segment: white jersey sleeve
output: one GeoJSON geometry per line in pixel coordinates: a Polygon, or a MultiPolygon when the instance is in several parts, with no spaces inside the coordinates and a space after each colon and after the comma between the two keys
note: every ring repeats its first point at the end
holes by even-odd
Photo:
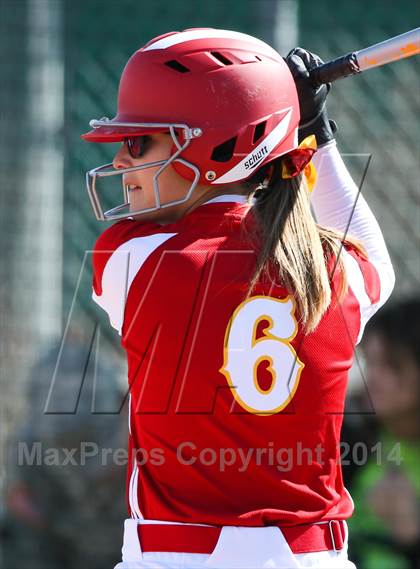
{"type": "Polygon", "coordinates": [[[125,220],[111,226],[101,234],[95,245],[93,255],[93,285],[92,298],[108,315],[112,326],[121,334],[124,321],[124,315],[126,302],[132,283],[146,261],[158,248],[175,234],[162,232],[161,227],[157,225],[136,223],[131,220],[125,220]]]}
{"type": "Polygon", "coordinates": [[[370,263],[375,267],[380,279],[380,296],[378,302],[372,304],[367,293],[362,272],[353,258],[342,248],[349,285],[358,299],[360,305],[362,326],[359,337],[360,341],[364,326],[370,317],[384,304],[391,294],[395,283],[395,275],[386,245],[379,225],[372,211],[349,173],[333,140],[318,150],[314,156],[313,162],[317,171],[317,180],[312,195],[312,206],[317,222],[321,225],[332,228],[356,238],[361,241],[367,251],[370,263]]]}

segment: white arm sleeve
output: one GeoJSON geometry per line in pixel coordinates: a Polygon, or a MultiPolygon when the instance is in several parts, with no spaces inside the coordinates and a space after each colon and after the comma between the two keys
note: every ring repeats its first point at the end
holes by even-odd
{"type": "Polygon", "coordinates": [[[368,254],[369,260],[374,266],[379,274],[381,289],[379,302],[370,308],[366,321],[389,298],[395,283],[395,277],[392,265],[381,230],[374,215],[349,173],[333,140],[319,149],[314,155],[313,160],[317,173],[317,180],[312,195],[312,205],[317,222],[321,225],[335,229],[354,237],[362,242],[368,254]]]}

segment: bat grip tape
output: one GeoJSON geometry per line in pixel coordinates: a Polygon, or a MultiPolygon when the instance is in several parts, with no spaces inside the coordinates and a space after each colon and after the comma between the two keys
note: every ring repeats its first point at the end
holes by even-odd
{"type": "Polygon", "coordinates": [[[314,87],[317,87],[323,84],[332,82],[338,79],[351,75],[359,73],[361,71],[358,63],[357,57],[355,52],[353,52],[333,60],[320,66],[315,68],[310,71],[310,76],[314,87]]]}

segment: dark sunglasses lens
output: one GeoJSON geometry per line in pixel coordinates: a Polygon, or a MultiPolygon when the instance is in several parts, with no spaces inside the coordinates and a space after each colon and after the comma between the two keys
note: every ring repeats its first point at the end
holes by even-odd
{"type": "Polygon", "coordinates": [[[144,141],[142,136],[138,136],[136,137],[127,138],[126,140],[127,146],[131,157],[134,158],[138,158],[142,155],[144,147],[144,141]]]}

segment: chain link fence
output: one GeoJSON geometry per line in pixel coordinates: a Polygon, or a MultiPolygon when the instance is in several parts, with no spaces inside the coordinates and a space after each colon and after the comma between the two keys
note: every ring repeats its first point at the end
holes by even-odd
{"type": "MultiPolygon", "coordinates": [[[[370,162],[362,190],[378,219],[384,233],[397,274],[397,284],[394,295],[398,297],[418,292],[420,283],[420,217],[418,112],[420,107],[419,59],[413,58],[382,67],[334,84],[329,100],[330,115],[338,121],[339,129],[337,137],[341,151],[347,154],[361,154],[365,156],[347,159],[350,168],[363,164],[369,156],[370,162]]],[[[325,61],[346,53],[363,48],[416,27],[420,14],[419,6],[412,2],[403,2],[397,7],[393,2],[372,2],[368,11],[362,2],[344,3],[334,9],[334,2],[320,2],[309,18],[301,13],[300,26],[300,41],[306,48],[319,53],[325,61]]],[[[302,10],[308,4],[302,1],[302,10]]]]}

